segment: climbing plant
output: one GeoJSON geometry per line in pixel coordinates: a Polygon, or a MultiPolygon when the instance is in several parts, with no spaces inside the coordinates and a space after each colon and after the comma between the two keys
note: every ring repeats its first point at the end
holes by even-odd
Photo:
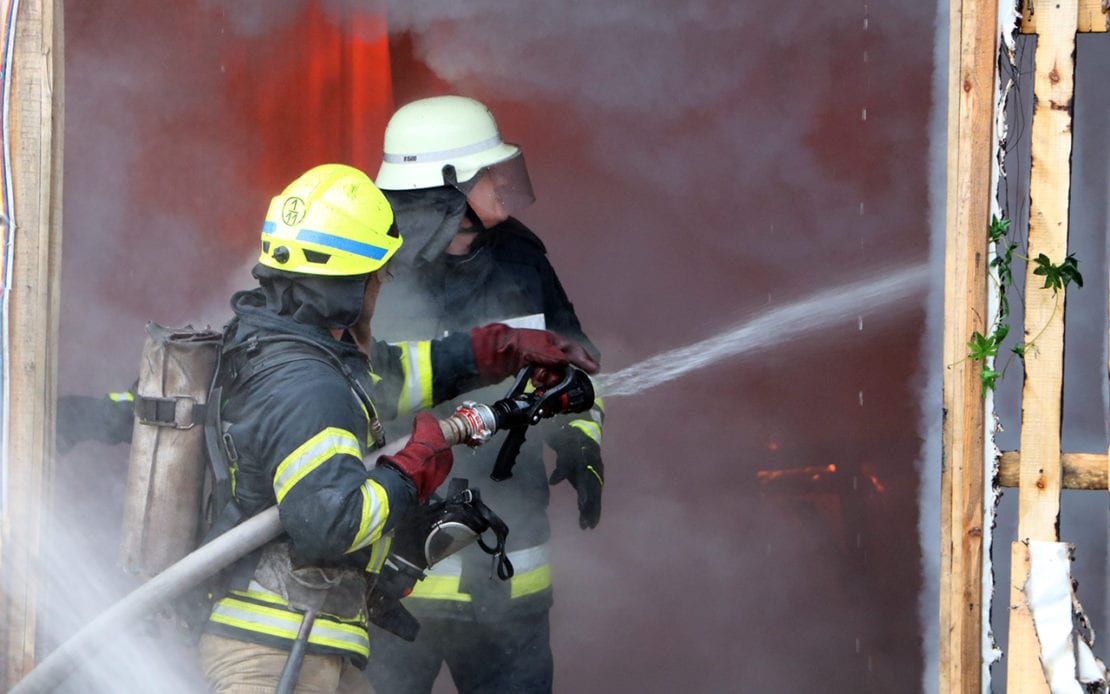
{"type": "MultiPolygon", "coordinates": [[[[1010,306],[1007,292],[1013,285],[1012,261],[1016,258],[1029,262],[1028,258],[1017,254],[1020,245],[1007,236],[1012,221],[992,215],[989,231],[989,242],[997,248],[997,254],[990,264],[995,269],[999,288],[999,303],[997,313],[987,335],[975,331],[968,342],[968,359],[983,361],[983,366],[980,375],[982,396],[995,388],[997,380],[1005,370],[999,371],[988,366],[988,359],[996,358],[1003,342],[1009,333],[1010,306]]],[[[1046,254],[1041,253],[1031,261],[1035,266],[1032,274],[1044,277],[1043,289],[1051,289],[1056,300],[1050,322],[1059,308],[1060,298],[1058,292],[1074,282],[1078,288],[1083,286],[1082,276],[1078,269],[1078,260],[1070,253],[1060,264],[1053,264],[1046,254]]],[[[1015,343],[1010,349],[1013,354],[1010,358],[1022,358],[1034,348],[1036,340],[1043,331],[1043,327],[1039,333],[1028,341],[1015,343]]]]}

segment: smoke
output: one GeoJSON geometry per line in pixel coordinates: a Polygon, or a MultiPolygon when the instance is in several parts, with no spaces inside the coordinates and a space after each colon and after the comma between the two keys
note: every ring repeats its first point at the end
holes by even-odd
{"type": "MultiPolygon", "coordinates": [[[[658,118],[679,120],[690,108],[706,109],[744,86],[735,61],[721,61],[719,39],[738,29],[752,30],[761,23],[759,7],[697,1],[676,6],[670,2],[610,3],[603,7],[572,3],[525,2],[511,6],[487,0],[469,3],[433,2],[394,3],[390,8],[391,31],[417,30],[427,37],[421,42],[422,56],[440,77],[456,85],[473,79],[494,86],[493,97],[534,98],[550,101],[569,101],[584,107],[596,106],[605,110],[650,112],[658,118]],[[566,51],[568,41],[594,49],[587,52],[566,51]],[[691,82],[685,77],[697,73],[698,80],[691,82]],[[440,32],[435,27],[445,25],[453,28],[440,32]]],[[[784,8],[773,26],[797,26],[806,10],[784,8]]]]}
{"type": "Polygon", "coordinates": [[[105,4],[71,3],[66,7],[67,101],[64,201],[65,225],[62,282],[59,389],[63,393],[100,393],[126,389],[135,376],[145,321],[154,319],[166,324],[195,321],[198,305],[212,300],[245,256],[245,243],[253,242],[265,202],[253,196],[238,162],[254,151],[254,143],[246,135],[228,143],[228,134],[246,131],[241,115],[233,111],[224,91],[225,65],[214,47],[220,44],[219,32],[205,33],[192,54],[180,50],[180,42],[211,17],[181,8],[129,10],[123,21],[105,4]],[[97,369],[87,368],[90,354],[113,355],[97,369]]]}
{"type": "MultiPolygon", "coordinates": [[[[934,8],[905,0],[832,7],[765,2],[458,2],[416,0],[389,3],[389,32],[411,40],[411,62],[430,71],[439,87],[489,102],[507,139],[524,145],[539,201],[521,217],[540,234],[584,325],[613,373],[701,335],[728,332],[735,316],[767,316],[855,277],[878,278],[922,265],[929,253],[926,122],[930,109],[934,8]]],[[[907,301],[777,326],[785,342],[746,356],[722,352],[712,364],[610,405],[604,440],[607,480],[602,524],[589,534],[578,530],[573,491],[552,489],[557,604],[552,617],[558,691],[596,691],[614,688],[785,691],[823,685],[826,691],[892,691],[914,686],[920,669],[916,530],[921,418],[922,303],[907,301]],[[755,484],[756,470],[838,464],[844,487],[793,494],[755,484]],[[877,470],[886,494],[866,490],[863,467],[877,470]]],[[[318,127],[282,125],[305,110],[304,65],[288,58],[304,2],[206,2],[159,10],[127,4],[67,2],[68,89],[62,391],[99,393],[131,383],[145,320],[220,322],[230,290],[251,283],[247,270],[267,198],[292,175],[260,170],[259,161],[294,149],[311,151],[318,127]],[[261,78],[283,97],[271,123],[254,122],[246,96],[261,78]]],[[[78,483],[92,477],[121,481],[123,451],[96,448],[70,454],[58,467],[76,486],[58,499],[85,498],[85,517],[65,519],[65,528],[115,527],[116,487],[86,499],[78,483]]],[[[328,126],[379,138],[380,126],[330,121],[328,126]]],[[[394,89],[415,98],[412,75],[394,68],[394,89]]],[[[337,28],[350,3],[320,2],[337,28]]],[[[110,568],[98,568],[87,580],[122,581],[110,568]]]]}
{"type": "MultiPolygon", "coordinates": [[[[718,232],[697,234],[696,242],[720,245],[735,254],[742,249],[779,268],[806,253],[835,253],[835,241],[857,240],[840,224],[828,221],[843,211],[855,212],[868,186],[900,184],[900,145],[919,136],[909,115],[921,102],[920,89],[928,62],[907,66],[901,54],[901,76],[878,56],[895,49],[898,27],[927,19],[927,13],[863,7],[857,12],[821,14],[810,7],[763,3],[733,4],[703,0],[677,5],[669,2],[607,3],[605,9],[577,3],[460,3],[420,0],[390,5],[390,31],[413,33],[417,56],[446,83],[487,100],[534,104],[529,133],[534,140],[537,128],[583,141],[576,166],[598,169],[610,195],[664,195],[675,204],[659,212],[678,229],[693,225],[718,232]],[[567,134],[564,119],[582,124],[567,134]],[[539,110],[561,114],[557,120],[539,110]]],[[[866,195],[869,214],[888,213],[887,224],[898,224],[897,197],[874,196],[866,195]]],[[[869,241],[893,242],[896,235],[867,234],[869,241]]],[[[501,127],[510,140],[518,133],[511,121],[501,127]]],[[[659,226],[659,218],[643,220],[644,229],[659,226]]],[[[639,226],[637,219],[624,218],[620,223],[639,226]]],[[[571,202],[570,219],[581,219],[571,202]]]]}
{"type": "Polygon", "coordinates": [[[947,147],[947,118],[949,3],[937,1],[934,45],[933,102],[929,127],[929,212],[930,226],[929,275],[934,279],[929,285],[925,327],[921,347],[921,363],[930,365],[922,382],[920,421],[922,443],[917,468],[920,476],[919,505],[921,512],[918,523],[923,578],[919,604],[919,618],[922,626],[923,670],[921,692],[937,692],[939,683],[940,534],[942,435],[943,382],[941,365],[944,322],[944,283],[939,279],[945,277],[947,147]]]}

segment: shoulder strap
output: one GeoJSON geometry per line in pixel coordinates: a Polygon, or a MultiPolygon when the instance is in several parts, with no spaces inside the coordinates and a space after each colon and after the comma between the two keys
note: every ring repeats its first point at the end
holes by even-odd
{"type": "Polygon", "coordinates": [[[380,448],[385,443],[383,430],[375,406],[369,395],[369,372],[361,377],[352,370],[337,353],[316,341],[298,335],[284,334],[250,338],[223,350],[221,360],[235,354],[228,362],[228,371],[223,386],[235,382],[244,382],[258,374],[284,364],[302,360],[312,360],[327,364],[341,373],[370,415],[370,427],[376,446],[380,448]]]}

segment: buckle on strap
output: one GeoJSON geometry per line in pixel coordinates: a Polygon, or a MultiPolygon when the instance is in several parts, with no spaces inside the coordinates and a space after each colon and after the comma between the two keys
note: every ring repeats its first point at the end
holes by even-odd
{"type": "Polygon", "coordinates": [[[190,429],[200,423],[204,422],[206,415],[206,404],[198,403],[194,397],[185,395],[169,397],[159,397],[136,395],[134,406],[135,415],[141,423],[157,426],[171,427],[182,430],[190,429]]]}

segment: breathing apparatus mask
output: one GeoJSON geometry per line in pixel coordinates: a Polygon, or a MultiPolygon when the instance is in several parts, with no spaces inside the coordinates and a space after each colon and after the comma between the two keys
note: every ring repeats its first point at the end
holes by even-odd
{"type": "Polygon", "coordinates": [[[414,640],[419,630],[419,622],[401,603],[401,599],[410,593],[416,582],[425,578],[426,570],[447,557],[475,543],[486,553],[493,557],[498,577],[505,581],[513,576],[513,566],[506,555],[505,544],[509,530],[506,524],[480,498],[479,490],[470,488],[466,479],[458,478],[451,480],[445,499],[434,495],[397,528],[389,552],[367,601],[368,616],[372,623],[408,641],[414,640]]]}

